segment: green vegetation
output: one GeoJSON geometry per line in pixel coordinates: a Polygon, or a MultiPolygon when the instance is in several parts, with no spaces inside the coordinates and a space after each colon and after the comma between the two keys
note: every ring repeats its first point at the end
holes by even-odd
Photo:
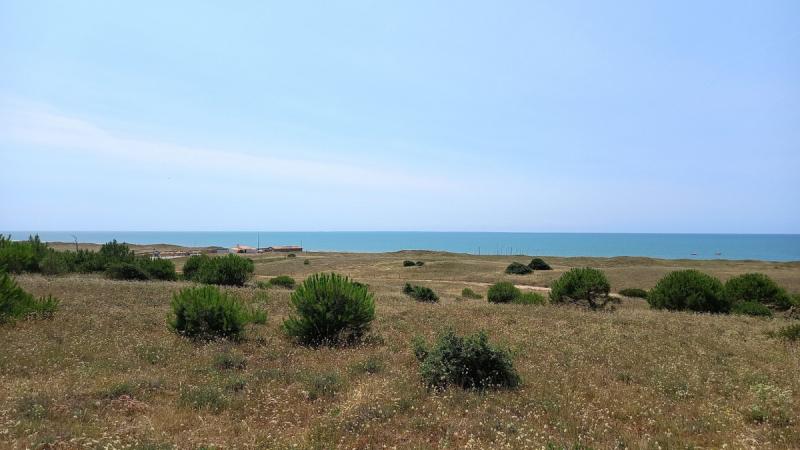
{"type": "Polygon", "coordinates": [[[416,267],[423,266],[425,263],[422,261],[418,261],[404,260],[403,262],[403,266],[406,267],[416,267]]]}
{"type": "Polygon", "coordinates": [[[610,285],[604,273],[597,269],[587,267],[585,268],[573,268],[566,272],[551,285],[550,299],[554,303],[562,303],[566,302],[581,303],[585,303],[593,310],[603,308],[612,299],[609,295],[610,285]]]}
{"type": "Polygon", "coordinates": [[[252,320],[252,313],[241,303],[233,297],[221,291],[216,286],[200,286],[183,289],[174,295],[171,304],[174,317],[170,319],[169,326],[174,332],[190,338],[201,340],[209,340],[219,338],[238,340],[243,336],[246,324],[252,320]]]}
{"type": "Polygon", "coordinates": [[[46,255],[50,251],[45,243],[42,243],[38,236],[32,236],[26,241],[12,241],[10,235],[6,236],[0,235],[0,268],[10,273],[35,272],[39,272],[39,263],[46,255]]]}
{"type": "Polygon", "coordinates": [[[205,265],[210,258],[208,255],[202,254],[200,255],[193,255],[188,258],[184,264],[182,270],[183,278],[187,280],[195,280],[199,273],[201,268],[205,265]]]}
{"type": "Polygon", "coordinates": [[[148,274],[136,264],[123,262],[115,263],[108,266],[106,270],[106,274],[109,278],[117,280],[133,280],[144,281],[150,279],[148,274]]]}
{"type": "Polygon", "coordinates": [[[310,265],[310,260],[308,259],[304,259],[303,264],[306,265],[310,265]]]}
{"type": "Polygon", "coordinates": [[[771,309],[763,304],[755,301],[744,301],[733,304],[730,312],[734,314],[755,316],[772,317],[773,314],[771,309]]]}
{"type": "Polygon", "coordinates": [[[487,294],[487,300],[492,303],[509,303],[513,302],[521,296],[521,292],[513,283],[507,282],[498,282],[489,287],[487,294]]]}
{"type": "Polygon", "coordinates": [[[525,292],[512,301],[512,303],[528,305],[543,305],[547,303],[547,299],[541,294],[536,292],[525,292]]]}
{"type": "Polygon", "coordinates": [[[437,294],[433,290],[429,288],[424,286],[412,285],[410,283],[406,283],[403,289],[403,293],[413,298],[418,301],[425,302],[438,302],[439,298],[437,294]]]}
{"type": "Polygon", "coordinates": [[[661,279],[649,293],[647,299],[652,308],[672,310],[686,310],[698,312],[725,313],[729,312],[732,304],[724,297],[723,286],[719,280],[715,278],[693,269],[672,272],[661,279]]]}
{"type": "Polygon", "coordinates": [[[756,302],[766,306],[780,310],[786,310],[792,306],[792,299],[786,291],[775,283],[772,279],[765,275],[760,273],[747,273],[729,279],[724,286],[724,294],[726,301],[733,305],[742,302],[756,302]]]}
{"type": "Polygon", "coordinates": [[[58,306],[59,301],[51,296],[41,298],[37,299],[32,295],[21,288],[11,276],[3,271],[0,271],[0,323],[10,322],[19,319],[23,319],[31,317],[47,318],[52,317],[58,306]]]}
{"type": "Polygon", "coordinates": [[[482,299],[482,295],[475,292],[470,288],[469,287],[465,287],[462,291],[460,296],[466,299],[482,299]]]}
{"type": "Polygon", "coordinates": [[[523,275],[532,273],[534,269],[532,269],[526,265],[522,264],[518,262],[513,262],[505,268],[505,273],[508,274],[523,275]]]}
{"type": "Polygon", "coordinates": [[[420,373],[426,384],[431,388],[444,389],[451,384],[465,389],[512,388],[518,386],[520,378],[515,369],[509,352],[491,346],[485,333],[481,332],[465,337],[457,336],[451,329],[440,335],[431,349],[419,338],[414,341],[414,353],[420,364],[420,373]]]}
{"type": "Polygon", "coordinates": [[[150,279],[169,281],[177,280],[177,274],[174,263],[168,259],[164,259],[145,257],[138,258],[136,263],[143,271],[147,273],[150,279]]]}
{"type": "Polygon", "coordinates": [[[541,270],[545,271],[552,270],[551,266],[542,259],[537,257],[532,259],[528,266],[529,267],[534,270],[541,270]]]}
{"type": "Polygon", "coordinates": [[[627,288],[619,291],[619,294],[626,297],[637,298],[641,298],[646,299],[648,294],[646,290],[638,288],[627,288]]]}
{"type": "Polygon", "coordinates": [[[190,257],[184,266],[183,273],[185,279],[207,284],[242,286],[250,279],[254,272],[254,262],[250,259],[233,254],[229,254],[223,257],[209,257],[205,255],[195,256],[190,257]]]}
{"type": "Polygon", "coordinates": [[[302,344],[315,346],[351,343],[357,341],[368,331],[375,314],[375,304],[373,296],[364,286],[353,282],[350,278],[334,273],[328,274],[315,274],[306,279],[293,293],[290,300],[292,309],[289,318],[282,324],[285,332],[302,344]]]}
{"type": "Polygon", "coordinates": [[[773,336],[792,342],[800,341],[800,323],[790,324],[779,329],[777,332],[773,333],[773,336]]]}
{"type": "Polygon", "coordinates": [[[285,275],[282,275],[271,278],[268,282],[270,286],[275,286],[282,287],[288,289],[293,289],[296,283],[293,277],[285,275]]]}

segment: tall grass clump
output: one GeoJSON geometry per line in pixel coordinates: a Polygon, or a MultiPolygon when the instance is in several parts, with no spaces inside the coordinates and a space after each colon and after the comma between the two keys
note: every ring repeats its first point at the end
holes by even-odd
{"type": "Polygon", "coordinates": [[[647,301],[653,309],[684,310],[699,312],[726,313],[730,311],[732,305],[725,297],[722,283],[717,279],[696,270],[688,269],[673,272],[662,278],[648,294],[647,301]]]}
{"type": "Polygon", "coordinates": [[[204,340],[210,340],[218,338],[237,340],[241,339],[244,333],[246,324],[251,321],[253,314],[238,300],[214,286],[200,286],[182,289],[174,295],[171,304],[173,314],[168,323],[170,329],[179,334],[193,339],[204,340]]]}
{"type": "Polygon", "coordinates": [[[729,279],[724,286],[724,294],[726,301],[733,305],[742,302],[756,302],[769,307],[779,310],[786,310],[792,306],[792,300],[788,293],[768,276],[760,273],[747,273],[729,279]]]}
{"type": "Polygon", "coordinates": [[[484,332],[464,337],[457,336],[451,329],[439,335],[431,348],[422,339],[416,339],[413,344],[415,356],[420,363],[420,372],[424,381],[430,388],[443,389],[451,385],[467,389],[512,388],[519,385],[520,377],[515,369],[509,352],[490,345],[484,332]]]}
{"type": "Polygon", "coordinates": [[[513,302],[521,296],[521,292],[513,283],[507,282],[498,282],[489,287],[487,294],[487,301],[493,303],[509,303],[513,302]]]}
{"type": "Polygon", "coordinates": [[[547,303],[547,299],[541,294],[536,292],[525,292],[516,297],[512,302],[516,304],[531,305],[543,305],[547,303]]]}
{"type": "Polygon", "coordinates": [[[268,283],[271,286],[275,286],[282,287],[288,289],[293,289],[296,284],[295,279],[287,275],[280,275],[270,279],[268,283]]]}
{"type": "Polygon", "coordinates": [[[505,270],[505,273],[508,274],[523,275],[532,273],[534,269],[532,269],[526,265],[522,264],[518,262],[513,262],[509,264],[505,270]]]}
{"type": "Polygon", "coordinates": [[[52,317],[58,306],[59,301],[51,296],[46,297],[36,298],[31,294],[22,289],[10,275],[3,271],[0,271],[0,323],[10,322],[19,319],[23,319],[31,317],[47,318],[52,317]]]}
{"type": "Polygon", "coordinates": [[[482,295],[477,293],[470,288],[469,287],[465,287],[462,291],[461,293],[461,297],[467,299],[481,299],[482,295]]]}
{"type": "Polygon", "coordinates": [[[569,302],[582,304],[586,303],[590,309],[601,309],[612,299],[609,295],[610,289],[610,285],[604,273],[597,269],[587,267],[585,268],[573,268],[566,272],[551,285],[550,300],[554,303],[562,303],[569,302]]]}
{"type": "Polygon", "coordinates": [[[403,289],[403,293],[418,301],[422,302],[426,302],[433,303],[439,301],[439,297],[431,288],[423,286],[413,285],[406,283],[403,289]]]}
{"type": "Polygon", "coordinates": [[[363,284],[353,282],[350,278],[334,273],[327,274],[319,273],[309,277],[293,292],[290,301],[292,310],[289,317],[283,324],[284,331],[298,342],[305,345],[325,345],[346,344],[356,342],[368,331],[375,314],[375,305],[373,296],[363,284]]]}
{"type": "Polygon", "coordinates": [[[537,257],[532,259],[528,266],[529,267],[534,270],[544,270],[542,271],[552,270],[551,266],[542,259],[537,257]]]}
{"type": "Polygon", "coordinates": [[[785,326],[781,328],[776,332],[771,334],[775,337],[783,339],[790,342],[796,342],[800,341],[800,323],[796,323],[791,325],[785,326]]]}

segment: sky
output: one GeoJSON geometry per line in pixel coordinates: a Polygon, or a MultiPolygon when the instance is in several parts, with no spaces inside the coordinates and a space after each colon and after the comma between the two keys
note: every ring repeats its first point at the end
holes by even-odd
{"type": "Polygon", "coordinates": [[[522,1],[158,2],[0,1],[0,230],[261,230],[308,231],[367,230],[609,232],[800,233],[800,1],[522,1]]]}

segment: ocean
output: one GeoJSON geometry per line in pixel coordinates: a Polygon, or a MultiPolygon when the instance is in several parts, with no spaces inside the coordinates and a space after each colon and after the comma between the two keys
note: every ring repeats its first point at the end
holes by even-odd
{"type": "Polygon", "coordinates": [[[483,232],[263,232],[248,231],[244,232],[104,231],[5,231],[15,239],[27,238],[29,234],[39,234],[42,240],[52,242],[72,242],[75,235],[79,242],[103,243],[113,239],[134,244],[153,244],[162,243],[196,247],[211,246],[229,247],[238,244],[265,247],[275,245],[299,245],[310,251],[383,252],[403,250],[434,250],[487,255],[590,256],[606,257],[617,256],[639,256],[672,259],[715,259],[787,261],[800,261],[800,235],[714,234],[640,234],[618,233],[527,233],[483,232]]]}

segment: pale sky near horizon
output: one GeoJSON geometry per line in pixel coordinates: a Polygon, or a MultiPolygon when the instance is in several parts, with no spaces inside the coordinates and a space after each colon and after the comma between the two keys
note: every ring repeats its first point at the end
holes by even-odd
{"type": "Polygon", "coordinates": [[[800,1],[711,1],[285,2],[63,2],[0,0],[0,230],[360,230],[800,233],[800,1]]]}

